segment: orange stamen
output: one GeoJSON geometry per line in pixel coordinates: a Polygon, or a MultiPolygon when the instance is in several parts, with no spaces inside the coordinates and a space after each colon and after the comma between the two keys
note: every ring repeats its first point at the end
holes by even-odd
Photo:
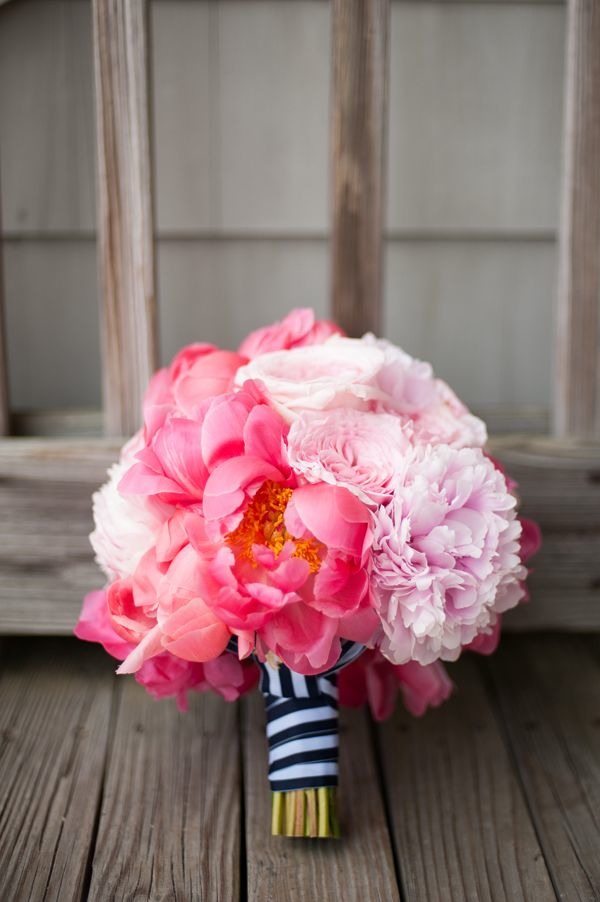
{"type": "Polygon", "coordinates": [[[287,541],[294,542],[295,548],[292,556],[307,560],[311,573],[316,573],[320,568],[325,546],[313,538],[297,538],[290,534],[285,525],[284,518],[285,509],[293,493],[291,489],[267,479],[259,489],[248,506],[238,527],[226,536],[225,540],[236,552],[238,557],[249,561],[256,566],[253,553],[253,545],[262,545],[273,551],[277,558],[287,541]]]}

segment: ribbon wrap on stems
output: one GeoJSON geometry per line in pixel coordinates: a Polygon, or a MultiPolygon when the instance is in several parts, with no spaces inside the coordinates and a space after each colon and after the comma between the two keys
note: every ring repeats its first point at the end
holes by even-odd
{"type": "Polygon", "coordinates": [[[293,671],[283,664],[276,666],[260,662],[261,674],[261,691],[265,700],[267,719],[266,729],[269,751],[269,781],[273,792],[288,792],[294,790],[337,786],[338,777],[338,705],[337,672],[361,654],[365,646],[349,641],[343,641],[341,657],[332,668],[317,676],[304,676],[293,671]]]}

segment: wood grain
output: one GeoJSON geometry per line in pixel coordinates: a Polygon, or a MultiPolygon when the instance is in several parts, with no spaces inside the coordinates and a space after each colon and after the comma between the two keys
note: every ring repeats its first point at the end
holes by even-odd
{"type": "Polygon", "coordinates": [[[493,900],[545,902],[556,897],[516,778],[474,656],[467,656],[449,669],[458,688],[455,696],[436,711],[429,711],[421,721],[399,711],[379,729],[385,783],[404,896],[414,902],[433,900],[493,900]]]}
{"type": "Polygon", "coordinates": [[[581,629],[600,630],[600,446],[571,439],[557,439],[548,437],[507,436],[492,438],[490,449],[517,482],[523,516],[535,519],[541,527],[543,540],[541,550],[529,563],[533,571],[528,581],[532,601],[508,613],[505,620],[505,628],[516,630],[546,628],[574,630],[581,629]]]}
{"type": "Polygon", "coordinates": [[[366,0],[363,4],[349,0],[335,0],[332,4],[332,66],[330,123],[332,222],[331,251],[331,306],[333,318],[352,336],[358,336],[369,330],[380,332],[383,282],[382,232],[384,211],[384,192],[388,107],[389,35],[390,0],[366,0]]]}
{"type": "Polygon", "coordinates": [[[387,902],[399,899],[390,842],[366,715],[362,712],[344,710],[341,715],[340,752],[340,795],[342,838],[338,840],[290,839],[270,836],[271,799],[267,777],[267,751],[264,730],[264,705],[259,693],[244,700],[243,712],[244,786],[246,818],[246,851],[248,886],[247,902],[274,902],[292,899],[304,902],[320,899],[369,900],[387,902]]]}
{"type": "Polygon", "coordinates": [[[9,407],[8,362],[7,357],[5,321],[5,294],[4,275],[2,231],[2,197],[0,184],[0,437],[8,435],[10,426],[9,407]]]}
{"type": "Polygon", "coordinates": [[[153,234],[153,212],[149,112],[147,11],[146,0],[93,0],[96,112],[98,139],[98,199],[101,293],[104,403],[107,435],[131,435],[140,425],[143,393],[157,364],[157,336],[153,234]]]}
{"type": "Polygon", "coordinates": [[[582,637],[531,637],[506,637],[497,653],[489,659],[489,667],[535,827],[556,888],[561,899],[596,900],[600,895],[600,861],[597,854],[600,846],[600,657],[596,657],[582,637]]]}
{"type": "Polygon", "coordinates": [[[563,154],[564,162],[562,210],[561,214],[555,417],[555,432],[560,435],[594,438],[600,442],[600,167],[600,9],[597,0],[570,0],[568,7],[568,32],[566,66],[566,98],[563,154]]]}
{"type": "Polygon", "coordinates": [[[0,443],[0,625],[0,633],[70,633],[77,619],[83,597],[89,591],[104,584],[105,578],[94,561],[88,536],[93,526],[91,495],[106,478],[107,467],[117,458],[118,448],[108,441],[8,439],[0,443]]]}
{"type": "Polygon", "coordinates": [[[110,660],[101,650],[70,641],[29,640],[25,641],[12,640],[5,643],[0,673],[0,898],[7,900],[76,900],[81,898],[94,831],[107,747],[114,680],[110,660]]]}
{"type": "Polygon", "coordinates": [[[236,707],[212,695],[190,697],[190,710],[184,715],[177,711],[174,701],[155,702],[133,679],[124,677],[110,760],[107,771],[97,840],[94,852],[89,900],[124,899],[155,900],[236,900],[239,896],[240,818],[240,762],[236,707]]]}

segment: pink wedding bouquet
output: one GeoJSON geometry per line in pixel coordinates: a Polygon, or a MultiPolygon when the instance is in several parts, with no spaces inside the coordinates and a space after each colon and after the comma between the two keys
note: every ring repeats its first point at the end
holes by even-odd
{"type": "Polygon", "coordinates": [[[205,343],[187,346],[151,380],[144,402],[144,426],[124,447],[105,484],[94,496],[95,528],[90,540],[108,581],[104,589],[87,595],[75,634],[100,644],[121,662],[117,673],[132,674],[156,699],[173,695],[185,710],[188,691],[212,690],[233,701],[260,682],[266,705],[274,832],[296,835],[336,835],[337,704],[370,704],[376,719],[390,715],[397,693],[415,716],[445,700],[454,688],[441,662],[456,660],[465,649],[490,654],[498,642],[502,614],[527,598],[525,560],[540,543],[536,525],[517,516],[515,486],[485,451],[486,429],[426,363],[371,335],[352,340],[308,310],[295,310],[281,322],[252,333],[235,353],[205,343]]]}

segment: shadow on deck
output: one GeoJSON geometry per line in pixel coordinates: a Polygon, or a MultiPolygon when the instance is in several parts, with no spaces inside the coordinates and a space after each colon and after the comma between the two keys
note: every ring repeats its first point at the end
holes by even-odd
{"type": "Polygon", "coordinates": [[[154,703],[132,679],[114,678],[111,660],[99,650],[70,639],[6,639],[0,653],[0,900],[239,900],[444,900],[592,900],[600,897],[600,637],[563,635],[505,636],[497,654],[487,660],[470,654],[449,669],[458,691],[448,703],[417,721],[399,710],[389,722],[375,728],[364,712],[342,712],[341,801],[344,838],[340,841],[271,838],[262,701],[257,695],[233,706],[209,696],[192,696],[189,714],[178,714],[173,701],[154,703]]]}

